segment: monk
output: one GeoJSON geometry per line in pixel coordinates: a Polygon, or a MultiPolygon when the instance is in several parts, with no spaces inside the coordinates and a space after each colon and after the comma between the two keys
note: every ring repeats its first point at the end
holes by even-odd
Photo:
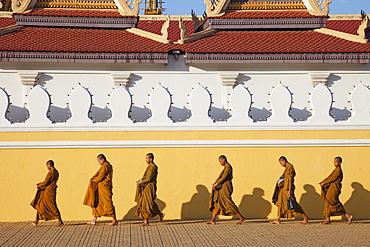
{"type": "Polygon", "coordinates": [[[163,221],[165,214],[161,213],[158,206],[155,201],[156,197],[158,168],[154,161],[154,156],[151,152],[146,155],[146,162],[148,165],[145,171],[143,176],[140,180],[136,181],[137,189],[136,191],[135,202],[137,202],[137,209],[134,216],[145,219],[140,226],[149,226],[149,219],[154,217],[158,215],[160,218],[160,222],[164,222],[163,221]]]}
{"type": "Polygon", "coordinates": [[[353,216],[348,214],[339,199],[339,196],[341,193],[343,174],[341,167],[342,161],[342,157],[334,157],[334,164],[335,168],[331,174],[325,179],[320,183],[322,190],[321,195],[321,199],[324,200],[324,213],[325,221],[321,222],[321,224],[331,224],[330,217],[331,216],[345,215],[348,221],[349,226],[352,222],[353,216]]]}
{"type": "Polygon", "coordinates": [[[36,221],[29,221],[30,224],[36,227],[38,224],[39,220],[45,220],[45,221],[57,219],[59,224],[55,225],[59,227],[64,226],[59,209],[58,209],[56,201],[57,183],[59,176],[59,172],[55,169],[53,160],[46,161],[46,166],[49,171],[44,181],[39,183],[36,185],[37,191],[36,195],[30,205],[37,210],[36,217],[36,221]]]}
{"type": "Polygon", "coordinates": [[[212,187],[212,192],[210,197],[209,206],[209,210],[213,213],[211,220],[205,223],[214,225],[216,222],[216,215],[237,215],[239,218],[238,225],[242,224],[245,220],[243,216],[240,213],[237,206],[235,204],[232,199],[233,188],[232,181],[233,177],[232,170],[232,166],[228,162],[226,156],[221,155],[218,160],[220,165],[224,167],[222,171],[219,176],[213,184],[212,187]]]}
{"type": "Polygon", "coordinates": [[[115,208],[113,204],[112,197],[113,195],[112,191],[113,185],[112,186],[113,173],[113,169],[112,165],[108,162],[104,154],[99,154],[96,159],[101,166],[97,172],[90,180],[87,192],[85,196],[83,204],[92,207],[93,220],[86,223],[90,225],[95,225],[97,218],[102,216],[111,217],[112,221],[108,226],[115,226],[119,223],[116,218],[115,208]]]}
{"type": "Polygon", "coordinates": [[[287,158],[283,156],[279,157],[279,162],[281,166],[285,167],[284,173],[279,179],[277,183],[272,201],[278,208],[278,217],[274,220],[269,223],[276,224],[281,224],[281,218],[294,218],[299,215],[303,215],[303,220],[300,224],[308,224],[309,219],[301,207],[296,200],[294,192],[295,191],[294,178],[296,174],[294,168],[292,164],[288,162],[287,158]],[[288,199],[292,199],[294,203],[294,209],[288,210],[288,205],[287,203],[288,199]]]}

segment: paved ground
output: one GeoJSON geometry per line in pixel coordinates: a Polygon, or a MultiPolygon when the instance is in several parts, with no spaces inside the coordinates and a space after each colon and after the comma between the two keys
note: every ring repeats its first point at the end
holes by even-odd
{"type": "Polygon", "coordinates": [[[242,246],[282,246],[286,247],[301,246],[370,246],[370,221],[356,221],[350,226],[346,225],[345,221],[333,221],[332,225],[327,226],[319,225],[317,220],[307,225],[300,225],[298,221],[284,221],[282,225],[271,225],[265,220],[249,220],[241,226],[235,226],[236,220],[220,220],[217,225],[206,225],[203,220],[170,220],[158,224],[156,219],[149,227],[138,227],[139,220],[121,221],[118,226],[113,227],[107,226],[107,222],[100,221],[96,226],[87,226],[84,221],[65,222],[65,226],[60,228],[52,226],[57,222],[42,222],[37,228],[30,226],[27,222],[5,223],[0,223],[0,246],[84,246],[132,246],[136,247],[147,246],[242,246]]]}

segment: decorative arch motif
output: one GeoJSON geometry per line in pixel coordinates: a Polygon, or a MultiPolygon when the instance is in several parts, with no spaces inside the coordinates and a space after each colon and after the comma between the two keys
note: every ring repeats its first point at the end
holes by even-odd
{"type": "Polygon", "coordinates": [[[191,111],[192,116],[189,118],[187,122],[191,124],[198,125],[203,125],[212,124],[213,120],[209,117],[209,112],[211,107],[212,101],[212,97],[209,91],[204,87],[200,85],[198,85],[191,93],[189,97],[189,100],[191,111]]]}
{"type": "Polygon", "coordinates": [[[172,98],[171,95],[168,90],[159,84],[152,92],[150,96],[150,103],[152,116],[148,119],[148,123],[163,124],[171,124],[174,122],[170,119],[169,115],[169,113],[171,106],[172,102],[172,98]]]}
{"type": "Polygon", "coordinates": [[[40,126],[47,126],[51,124],[51,122],[49,118],[49,112],[51,104],[51,99],[50,95],[45,89],[38,85],[31,90],[31,91],[28,96],[28,109],[30,114],[30,118],[27,120],[27,124],[30,124],[40,126]]]}
{"type": "Polygon", "coordinates": [[[292,102],[292,94],[289,89],[285,86],[281,84],[280,84],[276,87],[275,87],[271,94],[270,99],[272,111],[272,115],[271,116],[268,120],[269,123],[284,124],[289,124],[293,122],[293,120],[289,115],[289,111],[291,110],[292,102]]]}

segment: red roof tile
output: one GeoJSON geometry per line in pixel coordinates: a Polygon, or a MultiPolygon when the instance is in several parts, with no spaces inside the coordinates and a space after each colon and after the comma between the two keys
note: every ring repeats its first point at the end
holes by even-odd
{"type": "Polygon", "coordinates": [[[15,20],[13,18],[5,17],[1,17],[0,20],[0,28],[2,28],[14,25],[16,24],[15,20]]]}
{"type": "Polygon", "coordinates": [[[32,51],[77,52],[157,52],[167,52],[171,49],[169,45],[154,41],[128,32],[124,30],[85,29],[69,28],[55,28],[33,27],[28,27],[18,31],[0,36],[0,50],[15,51],[32,51]]]}
{"type": "Polygon", "coordinates": [[[207,17],[210,18],[233,19],[253,19],[272,18],[305,18],[324,17],[322,16],[317,16],[311,15],[307,10],[303,11],[299,10],[301,11],[239,11],[226,13],[225,15],[217,17],[207,17]]]}
{"type": "Polygon", "coordinates": [[[370,52],[370,44],[363,44],[349,41],[332,36],[312,31],[220,31],[210,36],[183,45],[175,44],[165,44],[130,33],[125,30],[83,29],[75,28],[56,28],[34,27],[27,27],[16,32],[5,34],[0,36],[0,50],[7,51],[38,51],[61,52],[114,52],[127,53],[131,52],[146,53],[165,53],[172,49],[180,49],[192,53],[305,53],[341,53],[370,52]]]}
{"type": "Polygon", "coordinates": [[[328,20],[326,24],[326,28],[330,29],[347,33],[357,35],[357,32],[358,28],[362,21],[360,20],[328,20]]]}
{"type": "Polygon", "coordinates": [[[49,16],[68,17],[115,17],[119,18],[120,17],[125,17],[120,14],[118,10],[88,10],[68,9],[36,9],[32,11],[27,13],[19,13],[19,15],[34,16],[49,16]]]}
{"type": "Polygon", "coordinates": [[[359,52],[370,52],[370,43],[364,44],[349,41],[332,36],[312,31],[220,31],[209,37],[198,40],[184,45],[183,49],[187,52],[198,53],[314,53],[359,52]]]}
{"type": "MultiPolygon", "coordinates": [[[[139,19],[137,28],[156,34],[161,35],[161,29],[165,21],[163,20],[156,21],[150,20],[140,20],[139,19]]],[[[169,30],[168,28],[169,39],[175,42],[179,40],[180,38],[180,33],[179,22],[171,19],[170,23],[169,30]]],[[[187,35],[190,35],[194,33],[194,30],[193,21],[185,20],[183,21],[188,31],[187,35]]]]}

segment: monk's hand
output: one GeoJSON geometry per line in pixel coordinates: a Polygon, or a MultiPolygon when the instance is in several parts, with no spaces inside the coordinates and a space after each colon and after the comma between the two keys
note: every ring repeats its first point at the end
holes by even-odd
{"type": "Polygon", "coordinates": [[[136,181],[137,188],[138,187],[139,187],[141,183],[142,182],[136,181]]]}
{"type": "Polygon", "coordinates": [[[323,184],[321,183],[319,183],[322,188],[323,186],[323,184]]]}

